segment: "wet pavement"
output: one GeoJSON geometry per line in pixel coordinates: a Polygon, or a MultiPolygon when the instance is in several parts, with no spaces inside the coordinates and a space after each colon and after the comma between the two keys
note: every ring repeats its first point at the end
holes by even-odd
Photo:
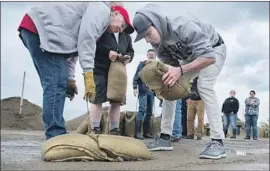
{"type": "Polygon", "coordinates": [[[235,140],[227,139],[224,142],[228,157],[220,160],[198,159],[198,155],[204,147],[209,141],[209,137],[204,137],[202,141],[192,140],[182,140],[179,142],[173,144],[174,150],[170,152],[153,152],[154,160],[147,161],[125,162],[118,163],[108,162],[60,162],[56,163],[50,162],[45,162],[41,160],[40,151],[42,143],[45,141],[42,131],[13,131],[1,130],[1,170],[200,170],[269,170],[269,139],[251,140],[243,140],[243,137],[239,137],[235,140]]]}

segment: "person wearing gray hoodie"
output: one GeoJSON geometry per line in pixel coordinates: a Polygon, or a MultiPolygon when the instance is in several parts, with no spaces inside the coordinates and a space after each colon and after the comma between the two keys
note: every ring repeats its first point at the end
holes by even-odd
{"type": "Polygon", "coordinates": [[[95,94],[95,85],[93,77],[94,60],[96,49],[96,43],[103,33],[107,30],[110,32],[123,32],[132,33],[134,30],[129,19],[128,12],[121,6],[114,11],[110,10],[115,2],[49,2],[44,5],[31,8],[24,16],[18,29],[20,37],[26,48],[28,49],[40,79],[43,90],[43,118],[45,125],[45,135],[47,139],[66,133],[65,122],[63,117],[63,113],[66,95],[72,100],[78,92],[75,82],[75,66],[78,58],[83,71],[85,86],[84,98],[88,102],[95,94]]]}
{"type": "MultiPolygon", "coordinates": [[[[202,22],[192,15],[191,14],[187,14],[173,18],[170,18],[163,14],[159,6],[151,3],[136,12],[133,21],[133,25],[137,33],[136,42],[144,38],[146,42],[151,44],[156,53],[158,58],[163,62],[168,64],[169,69],[162,79],[165,86],[172,86],[184,74],[191,79],[192,79],[198,76],[198,92],[204,102],[211,130],[211,135],[210,137],[212,140],[199,155],[200,158],[220,159],[226,156],[225,148],[223,144],[224,135],[222,125],[222,121],[220,115],[220,108],[214,88],[214,85],[219,74],[223,67],[226,57],[226,47],[221,37],[216,31],[212,25],[202,22]]],[[[173,127],[176,101],[172,101],[164,100],[162,110],[163,118],[162,116],[161,132],[160,137],[156,138],[154,141],[147,144],[148,149],[152,151],[159,150],[173,150],[170,140],[173,127]]]]}

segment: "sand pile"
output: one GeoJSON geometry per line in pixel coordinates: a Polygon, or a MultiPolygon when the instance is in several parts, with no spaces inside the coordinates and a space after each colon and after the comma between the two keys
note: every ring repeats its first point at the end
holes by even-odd
{"type": "Polygon", "coordinates": [[[2,99],[1,102],[1,128],[9,129],[24,130],[44,130],[42,115],[41,116],[42,109],[41,107],[28,101],[27,99],[24,99],[23,104],[23,110],[22,115],[19,114],[20,98],[21,97],[8,97],[10,98],[2,99]]]}

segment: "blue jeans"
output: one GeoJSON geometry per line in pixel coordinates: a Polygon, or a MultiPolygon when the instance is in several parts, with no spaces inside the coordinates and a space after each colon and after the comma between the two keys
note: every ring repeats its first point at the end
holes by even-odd
{"type": "Polygon", "coordinates": [[[227,132],[230,124],[232,128],[233,129],[233,133],[237,134],[236,133],[237,129],[236,123],[237,119],[237,115],[233,113],[229,113],[231,114],[225,114],[223,115],[224,125],[224,132],[227,132]]]}
{"type": "Polygon", "coordinates": [[[251,136],[251,128],[252,126],[253,134],[253,138],[257,138],[258,136],[258,130],[257,125],[258,115],[247,115],[246,113],[245,117],[246,121],[246,136],[249,137],[251,136]]]}
{"type": "Polygon", "coordinates": [[[181,113],[182,102],[180,98],[178,101],[177,99],[175,114],[175,118],[173,128],[172,136],[176,138],[181,138],[182,136],[182,111],[181,113]]]}
{"type": "Polygon", "coordinates": [[[139,94],[138,98],[139,100],[139,110],[137,114],[136,119],[138,121],[142,121],[143,119],[148,121],[149,120],[150,122],[151,117],[153,113],[152,114],[154,98],[154,93],[152,91],[148,91],[144,94],[139,94]],[[145,119],[144,117],[145,114],[145,119]]]}
{"type": "Polygon", "coordinates": [[[45,51],[43,52],[40,48],[40,43],[39,36],[27,30],[21,29],[21,38],[24,44],[29,51],[33,61],[33,63],[40,79],[41,85],[43,89],[43,110],[42,112],[43,116],[43,120],[45,124],[45,135],[47,140],[58,135],[66,134],[65,121],[63,117],[63,112],[65,101],[67,87],[68,75],[68,69],[67,58],[65,55],[57,54],[50,53],[45,51]]]}

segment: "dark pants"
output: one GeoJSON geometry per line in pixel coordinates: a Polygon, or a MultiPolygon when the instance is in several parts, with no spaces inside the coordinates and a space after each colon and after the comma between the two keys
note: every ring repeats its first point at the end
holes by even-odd
{"type": "Polygon", "coordinates": [[[258,136],[258,130],[257,125],[258,115],[245,115],[246,123],[246,136],[249,137],[251,136],[251,128],[252,126],[253,134],[253,138],[257,138],[258,136]]]}
{"type": "Polygon", "coordinates": [[[21,37],[25,46],[29,51],[33,61],[33,63],[39,76],[42,88],[43,88],[43,110],[42,112],[43,116],[43,120],[45,124],[45,135],[47,140],[58,135],[66,134],[65,121],[63,117],[63,112],[65,101],[67,87],[68,75],[68,69],[67,58],[65,55],[55,54],[47,52],[43,52],[40,48],[40,41],[38,35],[26,30],[22,29],[21,32],[21,37]]]}
{"type": "Polygon", "coordinates": [[[182,106],[181,110],[182,112],[181,111],[182,115],[182,136],[187,136],[187,107],[186,98],[184,99],[182,99],[182,106]]]}
{"type": "Polygon", "coordinates": [[[153,113],[153,110],[154,94],[152,91],[147,91],[147,93],[143,94],[139,94],[138,98],[139,100],[139,110],[136,117],[137,122],[142,122],[140,121],[144,120],[143,126],[144,130],[144,133],[149,133],[148,130],[150,125],[151,117],[153,113]]]}

